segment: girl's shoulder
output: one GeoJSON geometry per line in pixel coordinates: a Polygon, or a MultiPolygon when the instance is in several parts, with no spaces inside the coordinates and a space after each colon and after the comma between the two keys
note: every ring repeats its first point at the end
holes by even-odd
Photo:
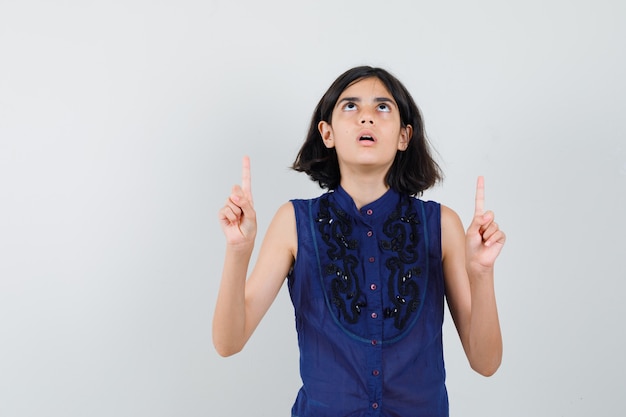
{"type": "Polygon", "coordinates": [[[460,222],[460,218],[456,211],[449,207],[443,204],[440,204],[441,218],[442,224],[446,223],[455,222],[453,223],[460,222]]]}
{"type": "Polygon", "coordinates": [[[291,203],[295,202],[298,204],[304,204],[302,203],[308,204],[311,202],[319,201],[317,200],[328,198],[335,191],[326,191],[319,195],[311,197],[305,198],[293,198],[288,201],[291,203]]]}

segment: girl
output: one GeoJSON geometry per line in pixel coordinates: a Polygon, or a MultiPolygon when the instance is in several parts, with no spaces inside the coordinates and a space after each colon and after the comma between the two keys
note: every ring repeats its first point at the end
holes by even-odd
{"type": "Polygon", "coordinates": [[[437,203],[416,198],[442,178],[429,149],[420,112],[408,91],[396,78],[383,69],[364,66],[350,69],[335,80],[315,109],[308,135],[292,167],[304,173],[329,191],[312,200],[292,200],[279,208],[268,229],[250,277],[246,277],[256,234],[256,222],[252,196],[249,158],[243,160],[242,185],[235,187],[218,215],[227,241],[223,273],[213,321],[213,342],[219,354],[227,357],[241,350],[274,300],[286,278],[294,307],[300,354],[300,371],[303,383],[291,412],[293,417],[383,416],[387,417],[448,416],[448,407],[442,345],[442,328],[445,297],[471,368],[488,377],[498,369],[503,351],[494,290],[494,264],[506,238],[495,222],[493,213],[483,211],[484,189],[482,176],[477,181],[474,217],[466,233],[456,212],[437,203]]]}

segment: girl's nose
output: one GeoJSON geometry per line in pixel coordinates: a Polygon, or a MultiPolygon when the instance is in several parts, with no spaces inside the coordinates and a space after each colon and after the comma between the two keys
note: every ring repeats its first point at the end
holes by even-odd
{"type": "Polygon", "coordinates": [[[374,124],[374,120],[372,116],[369,112],[366,112],[362,114],[361,119],[361,123],[364,124],[368,123],[370,124],[374,124]]]}

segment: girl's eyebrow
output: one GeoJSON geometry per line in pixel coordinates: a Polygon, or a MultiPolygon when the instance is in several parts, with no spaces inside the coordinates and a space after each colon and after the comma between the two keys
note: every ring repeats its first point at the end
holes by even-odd
{"type": "MultiPolygon", "coordinates": [[[[386,97],[377,97],[372,101],[379,103],[392,103],[393,105],[394,101],[390,98],[386,97]]],[[[357,97],[345,97],[338,100],[338,104],[345,101],[356,102],[361,102],[362,100],[361,98],[357,97]]]]}

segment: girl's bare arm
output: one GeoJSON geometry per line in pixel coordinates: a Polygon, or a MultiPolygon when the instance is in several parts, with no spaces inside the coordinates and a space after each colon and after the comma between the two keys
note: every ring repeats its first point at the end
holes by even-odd
{"type": "Polygon", "coordinates": [[[256,214],[254,210],[251,189],[249,158],[244,158],[242,174],[242,185],[233,187],[232,193],[219,213],[219,217],[227,242],[222,276],[213,319],[213,343],[218,353],[223,356],[229,356],[241,350],[269,308],[278,293],[295,257],[297,242],[294,211],[291,203],[286,203],[278,210],[267,231],[257,258],[256,265],[247,279],[248,269],[256,235],[256,214]]]}
{"type": "Polygon", "coordinates": [[[494,213],[484,211],[484,184],[482,177],[477,181],[476,206],[473,220],[465,233],[457,213],[442,205],[442,230],[443,264],[446,287],[446,294],[449,308],[471,367],[479,373],[486,376],[492,375],[499,368],[502,357],[502,339],[497,309],[494,285],[494,264],[505,242],[505,235],[494,221],[494,213]]]}

